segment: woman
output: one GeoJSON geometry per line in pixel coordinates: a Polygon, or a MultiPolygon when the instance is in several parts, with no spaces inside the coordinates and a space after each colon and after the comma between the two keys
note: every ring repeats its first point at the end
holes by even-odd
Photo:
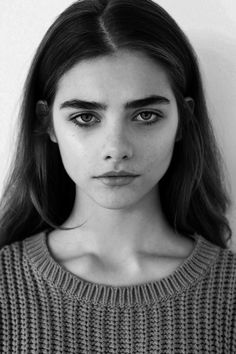
{"type": "Polygon", "coordinates": [[[221,158],[208,117],[196,55],[188,40],[176,23],[162,8],[150,0],[85,0],[75,2],[60,15],[46,33],[35,55],[26,82],[20,117],[20,127],[14,163],[2,198],[1,235],[1,352],[95,353],[228,353],[236,351],[236,306],[234,298],[236,279],[236,257],[226,245],[233,234],[225,214],[230,203],[223,181],[221,158]]]}

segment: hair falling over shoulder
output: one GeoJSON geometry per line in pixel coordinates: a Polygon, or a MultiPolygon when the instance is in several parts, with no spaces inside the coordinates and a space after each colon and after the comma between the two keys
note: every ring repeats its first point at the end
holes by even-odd
{"type": "Polygon", "coordinates": [[[208,115],[197,57],[188,39],[172,17],[161,7],[151,0],[82,0],[74,3],[62,12],[47,31],[36,52],[26,79],[24,89],[18,123],[18,133],[15,151],[5,184],[0,206],[0,246],[22,239],[46,229],[59,228],[71,212],[75,198],[75,186],[64,169],[57,144],[51,142],[48,135],[52,120],[50,109],[55,96],[58,81],[64,73],[81,60],[107,55],[111,55],[122,49],[141,51],[163,65],[169,77],[177,103],[180,120],[181,138],[176,142],[171,163],[166,173],[159,183],[161,205],[166,218],[173,229],[185,235],[197,233],[225,249],[232,233],[226,214],[231,202],[226,187],[223,162],[208,115]],[[193,110],[186,104],[184,97],[191,97],[195,104],[193,110]],[[49,108],[38,109],[36,103],[41,100],[48,103],[49,108]]]}

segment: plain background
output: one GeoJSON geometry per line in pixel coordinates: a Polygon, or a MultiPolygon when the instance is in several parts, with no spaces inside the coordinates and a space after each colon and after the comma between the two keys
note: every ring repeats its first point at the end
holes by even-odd
{"type": "MultiPolygon", "coordinates": [[[[231,248],[236,250],[236,140],[235,134],[236,130],[236,2],[232,0],[161,0],[157,2],[170,13],[187,35],[197,53],[203,78],[209,112],[218,142],[225,161],[225,172],[230,188],[233,205],[228,215],[233,231],[233,242],[231,248]]],[[[0,148],[0,196],[1,196],[8,167],[11,160],[12,152],[15,143],[16,124],[23,84],[31,61],[36,49],[49,26],[61,12],[73,2],[68,0],[14,0],[8,1],[0,0],[1,9],[0,16],[0,148]]]]}

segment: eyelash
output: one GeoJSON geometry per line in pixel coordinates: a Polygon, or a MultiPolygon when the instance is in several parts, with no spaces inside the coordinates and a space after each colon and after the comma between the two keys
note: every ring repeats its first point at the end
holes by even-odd
{"type": "MultiPolygon", "coordinates": [[[[80,127],[83,128],[89,128],[93,126],[95,124],[82,124],[80,123],[75,119],[83,115],[93,115],[93,114],[85,112],[86,113],[82,113],[75,116],[70,119],[75,125],[80,127]]],[[[149,126],[156,123],[161,119],[164,117],[159,113],[151,111],[143,111],[138,113],[138,115],[139,115],[143,113],[150,113],[155,115],[159,117],[159,118],[153,121],[144,121],[143,125],[149,125],[149,126]]]]}

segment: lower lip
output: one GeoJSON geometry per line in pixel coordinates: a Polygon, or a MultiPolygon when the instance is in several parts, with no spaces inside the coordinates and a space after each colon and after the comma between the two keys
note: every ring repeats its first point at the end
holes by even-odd
{"type": "Polygon", "coordinates": [[[100,181],[106,185],[113,186],[121,186],[130,184],[134,179],[138,177],[139,176],[130,176],[128,177],[102,177],[98,178],[100,181]]]}

